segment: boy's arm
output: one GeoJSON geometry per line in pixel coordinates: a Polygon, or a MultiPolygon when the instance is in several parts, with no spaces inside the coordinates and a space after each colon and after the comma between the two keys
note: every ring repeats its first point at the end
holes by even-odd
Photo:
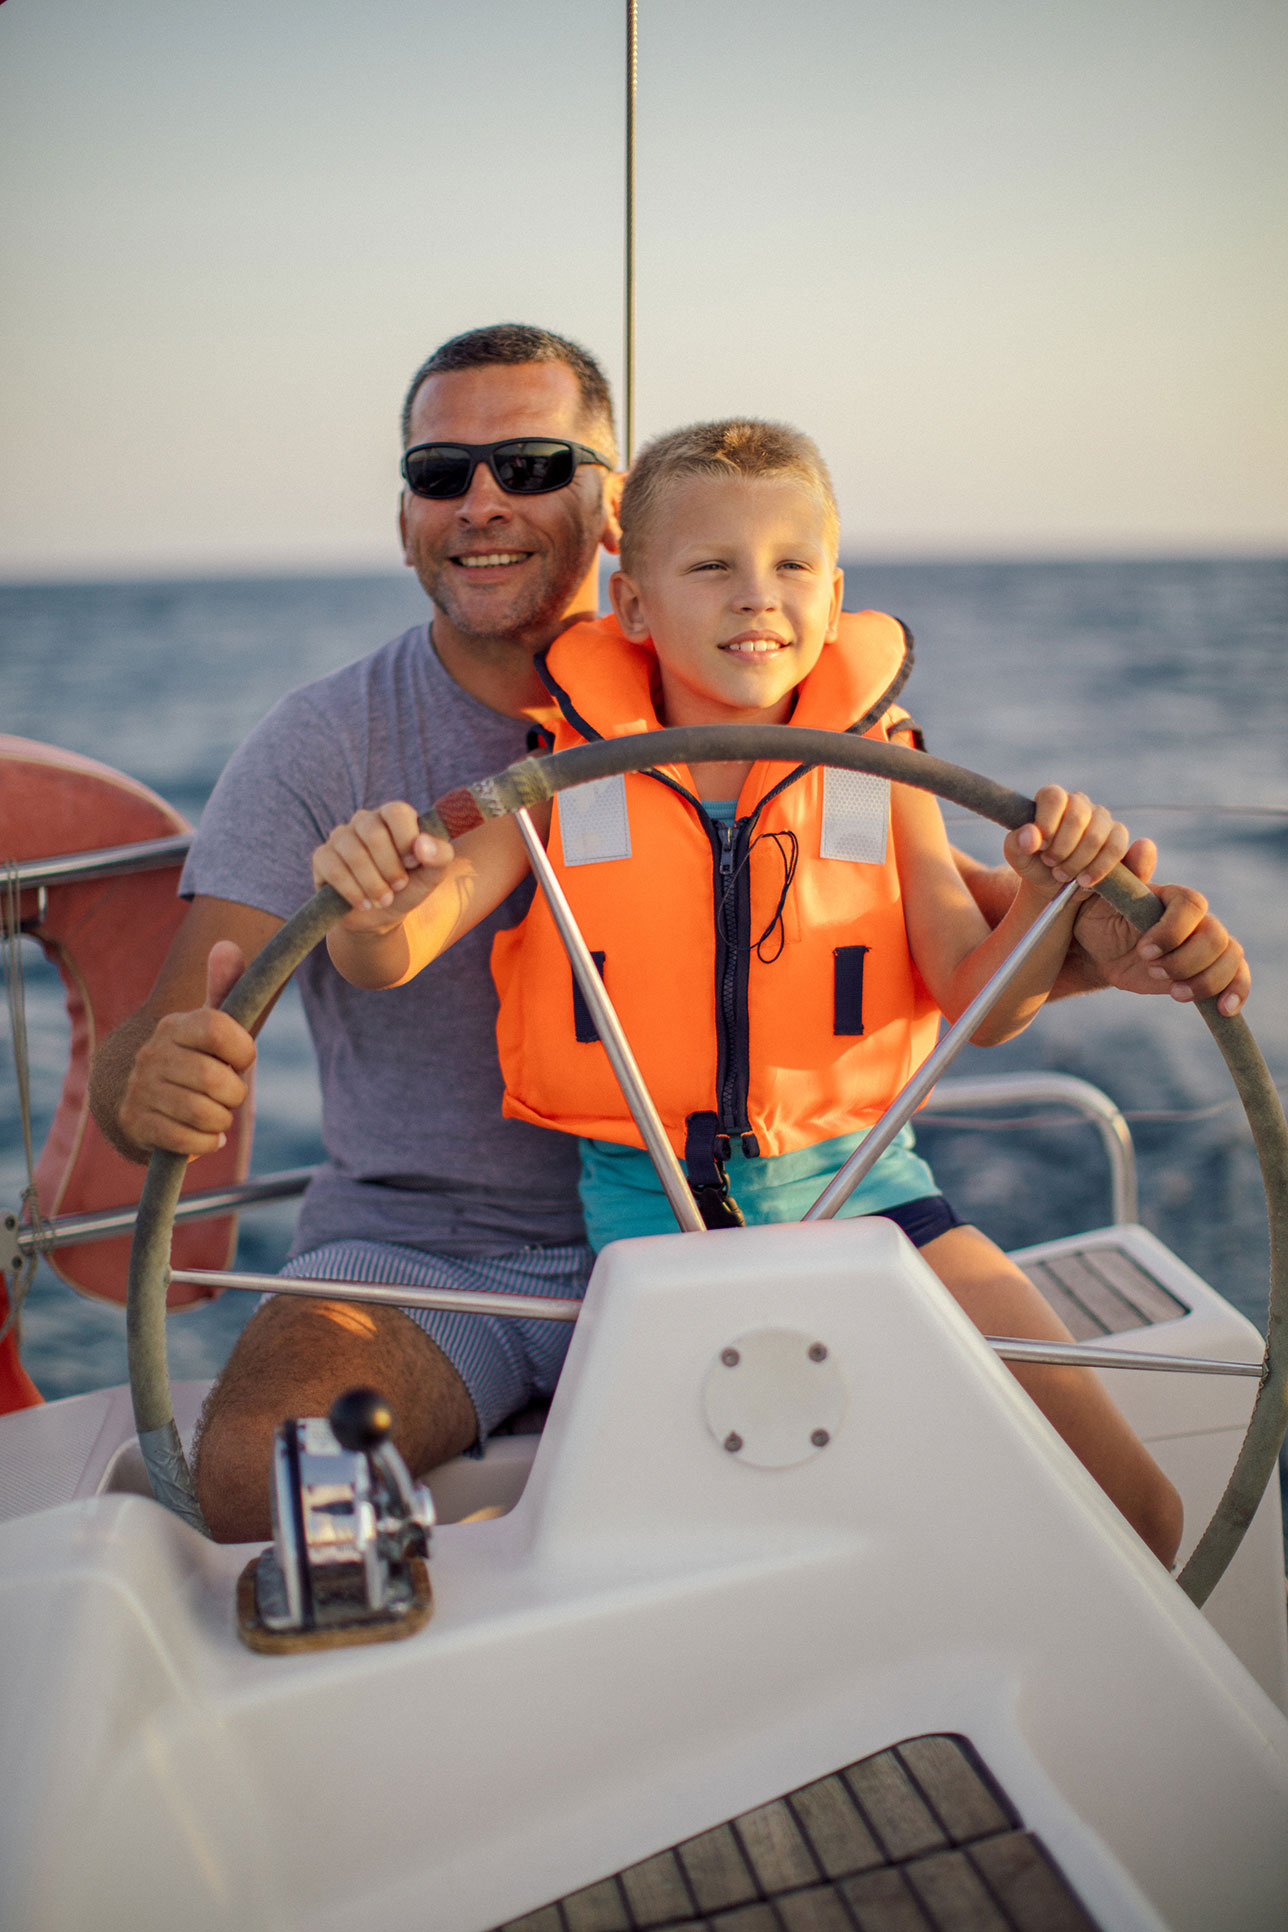
{"type": "MultiPolygon", "coordinates": [[[[1019,888],[1019,879],[1007,865],[989,866],[952,846],[952,861],[991,930],[997,927],[1011,908],[1019,888]]],[[[1104,964],[1083,946],[1076,932],[1047,997],[1055,999],[1101,990],[1119,982],[1110,977],[1104,964]]],[[[1148,841],[1140,841],[1125,854],[1123,862],[1143,880],[1151,877],[1153,848],[1148,841]],[[1146,862],[1142,856],[1146,850],[1150,856],[1146,862]]],[[[1162,990],[1152,980],[1131,990],[1150,992],[1162,990]]]]}
{"type": "MultiPolygon", "coordinates": [[[[1091,885],[1104,876],[1127,848],[1128,834],[1108,813],[1079,794],[1070,796],[1055,786],[1039,791],[1034,823],[1009,836],[1006,853],[1021,876],[1014,897],[998,926],[991,933],[955,867],[937,804],[923,794],[895,793],[894,824],[909,940],[915,962],[933,997],[951,1021],[964,1010],[1069,876],[1091,885]]],[[[1076,916],[1076,903],[1060,918],[973,1037],[978,1044],[996,1044],[1024,1029],[1044,1001],[1068,949],[1076,916]]]]}
{"type": "MultiPolygon", "coordinates": [[[[1020,883],[1015,873],[1006,865],[989,865],[954,846],[949,846],[951,858],[955,868],[990,930],[998,926],[1014,902],[1020,883]]],[[[1070,950],[1067,960],[1068,973],[1060,975],[1059,990],[1053,988],[1051,997],[1104,988],[1107,982],[1096,974],[1095,966],[1085,958],[1080,947],[1075,945],[1070,950]]]]}
{"type": "MultiPolygon", "coordinates": [[[[314,883],[332,885],[353,907],[326,936],[332,962],[347,980],[363,989],[378,990],[403,984],[494,911],[527,873],[529,864],[517,825],[508,817],[474,829],[451,845],[420,832],[413,807],[398,801],[358,813],[314,852],[314,883]]],[[[538,828],[546,836],[549,814],[538,828]]]]}

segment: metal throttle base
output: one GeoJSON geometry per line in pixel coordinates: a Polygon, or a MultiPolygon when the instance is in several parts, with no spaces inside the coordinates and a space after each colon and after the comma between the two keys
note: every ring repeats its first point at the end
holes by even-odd
{"type": "Polygon", "coordinates": [[[275,1436],[271,1499],[275,1543],[247,1566],[238,1584],[238,1632],[253,1650],[280,1653],[390,1640],[411,1634],[426,1622],[433,1604],[426,1561],[435,1512],[428,1490],[414,1482],[390,1437],[394,1421],[387,1405],[374,1391],[356,1388],[338,1398],[328,1417],[284,1421],[275,1436]]]}

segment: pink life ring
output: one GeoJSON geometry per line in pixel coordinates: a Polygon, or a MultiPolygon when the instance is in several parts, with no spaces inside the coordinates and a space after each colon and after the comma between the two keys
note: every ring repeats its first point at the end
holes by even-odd
{"type": "MultiPolygon", "coordinates": [[[[104,1138],[88,1110],[88,1075],[92,1056],[105,1037],[147,998],[186,908],[177,893],[178,863],[148,871],[58,883],[21,894],[22,930],[38,942],[62,975],[70,1024],[70,1056],[57,1109],[36,1169],[37,1198],[45,1218],[135,1205],[147,1170],[127,1161],[104,1138]]],[[[181,815],[145,786],[91,759],[30,740],[0,734],[0,861],[29,861],[171,836],[191,829],[181,815]]],[[[125,1304],[131,1236],[127,1234],[54,1249],[45,1256],[62,1279],[88,1297],[125,1304]]],[[[189,1163],[183,1193],[223,1187],[247,1176],[253,1128],[253,1100],[245,1106],[224,1148],[189,1163]]],[[[182,1224],[175,1237],[175,1267],[218,1271],[230,1265],[236,1242],[235,1215],[182,1224]]],[[[184,1286],[170,1288],[167,1305],[172,1310],[211,1298],[206,1290],[184,1286]]],[[[7,1405],[3,1365],[0,1361],[0,1413],[7,1405]]]]}

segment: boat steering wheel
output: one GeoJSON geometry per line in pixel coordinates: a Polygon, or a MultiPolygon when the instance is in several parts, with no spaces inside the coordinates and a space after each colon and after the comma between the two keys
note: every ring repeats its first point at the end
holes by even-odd
{"type": "MultiPolygon", "coordinates": [[[[975,774],[924,753],[843,733],[774,724],[671,728],[578,746],[560,753],[526,758],[487,779],[444,795],[420,819],[421,830],[449,840],[491,819],[537,804],[572,786],[661,765],[755,760],[861,771],[905,783],[967,808],[1010,830],[1031,821],[1035,802],[975,774]]],[[[1243,1016],[1222,1016],[1213,997],[1197,1005],[1227,1064],[1248,1117],[1265,1185],[1270,1224],[1271,1286],[1265,1362],[1249,1426],[1221,1502],[1179,1577],[1182,1587],[1197,1605],[1206,1601],[1236,1550],[1273,1472],[1288,1423],[1288,1127],[1273,1082],[1243,1016]]],[[[207,1535],[173,1417],[166,1352],[165,1311],[171,1232],[187,1157],[160,1151],[153,1153],[141,1200],[131,1258],[127,1329],[131,1389],[140,1446],[156,1498],[207,1535]]],[[[252,1027],[304,957],[350,908],[337,892],[325,885],[285,924],[249,966],[222,1004],[246,1028],[252,1027]]],[[[1119,865],[1096,890],[1141,933],[1156,923],[1164,908],[1146,886],[1119,865]]]]}

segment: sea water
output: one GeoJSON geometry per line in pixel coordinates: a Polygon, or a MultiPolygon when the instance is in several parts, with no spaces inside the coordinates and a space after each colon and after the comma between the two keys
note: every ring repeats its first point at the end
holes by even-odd
{"type": "MultiPolygon", "coordinates": [[[[1028,794],[1047,779],[1086,790],[1160,845],[1159,878],[1196,883],[1249,950],[1256,981],[1248,1016],[1280,1087],[1288,1083],[1288,972],[1282,951],[1286,932],[1288,559],[1026,563],[854,563],[847,568],[847,607],[893,610],[916,635],[916,670],[903,696],[936,753],[1028,794]]],[[[0,730],[56,744],[109,763],[152,786],[195,822],[227,756],[283,692],[370,650],[427,614],[413,577],[402,576],[0,587],[0,730]]],[[[1264,1329],[1267,1256],[1264,1209],[1253,1149],[1219,1056],[1198,1016],[1173,1001],[1104,993],[1051,1005],[1016,1043],[963,1056],[959,1071],[1047,1068],[1077,1074],[1104,1089],[1129,1115],[1140,1161],[1141,1220],[1264,1329]]],[[[1108,1177],[1096,1132],[1043,1111],[1039,1127],[996,1123],[984,1131],[926,1122],[920,1140],[956,1209],[1008,1248],[1107,1222],[1108,1177]]],[[[124,1312],[82,1300],[41,1267],[23,1313],[23,1359],[47,1398],[125,1379],[124,1312]]],[[[320,1158],[314,1062],[299,1006],[287,993],[262,1037],[254,1168],[262,1173],[320,1158]]],[[[57,973],[26,943],[26,1005],[37,1145],[54,1107],[66,1060],[67,1031],[57,973]]],[[[175,1378],[214,1374],[255,1302],[230,1294],[170,1322],[170,1361],[175,1378]]],[[[277,1267],[289,1243],[293,1203],[244,1214],[238,1265],[259,1272],[277,1267]]],[[[0,1204],[15,1206],[26,1177],[12,1063],[0,1075],[0,1204]]],[[[1001,834],[949,808],[951,837],[981,858],[997,858],[1001,834]]]]}

